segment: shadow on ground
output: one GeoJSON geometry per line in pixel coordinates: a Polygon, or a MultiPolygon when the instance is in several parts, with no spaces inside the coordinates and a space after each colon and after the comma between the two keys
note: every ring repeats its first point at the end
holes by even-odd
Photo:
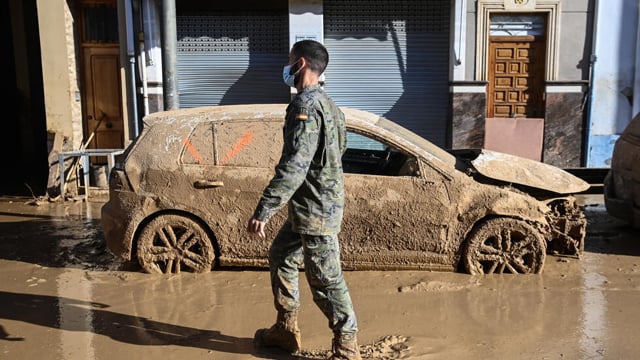
{"type": "Polygon", "coordinates": [[[640,246],[637,245],[640,240],[640,229],[636,229],[623,221],[610,216],[607,212],[605,206],[601,204],[593,206],[585,206],[584,211],[588,221],[586,238],[585,243],[585,252],[620,255],[635,256],[640,256],[640,246]]]}

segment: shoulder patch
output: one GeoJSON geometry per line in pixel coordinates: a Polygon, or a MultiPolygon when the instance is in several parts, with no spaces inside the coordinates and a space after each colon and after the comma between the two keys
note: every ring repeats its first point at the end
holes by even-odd
{"type": "Polygon", "coordinates": [[[303,108],[299,108],[295,116],[295,119],[298,120],[304,121],[308,120],[308,111],[306,108],[302,107],[303,108]]]}

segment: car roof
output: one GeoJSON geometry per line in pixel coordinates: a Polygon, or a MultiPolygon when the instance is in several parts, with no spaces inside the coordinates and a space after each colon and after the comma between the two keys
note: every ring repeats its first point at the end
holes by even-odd
{"type": "Polygon", "coordinates": [[[636,138],[640,138],[640,113],[638,113],[630,122],[625,128],[621,136],[628,136],[636,138]]]}
{"type": "MultiPolygon", "coordinates": [[[[402,126],[390,120],[367,111],[346,107],[339,107],[345,115],[348,128],[367,135],[373,136],[380,140],[389,141],[407,151],[421,155],[427,159],[441,162],[447,168],[453,168],[456,162],[455,157],[443,149],[417,134],[402,126]]],[[[240,104],[238,105],[222,105],[173,110],[153,113],[144,117],[144,128],[148,129],[161,123],[168,125],[175,125],[177,121],[182,125],[192,129],[198,123],[208,121],[259,120],[276,119],[280,120],[284,118],[288,104],[240,104]]]]}

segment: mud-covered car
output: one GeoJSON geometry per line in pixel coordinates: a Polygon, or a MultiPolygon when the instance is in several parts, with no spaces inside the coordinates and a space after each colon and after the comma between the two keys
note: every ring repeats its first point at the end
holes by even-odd
{"type": "MultiPolygon", "coordinates": [[[[346,117],[349,147],[343,157],[346,197],[342,230],[339,237],[344,268],[352,270],[383,269],[425,269],[473,273],[541,273],[547,253],[579,257],[583,250],[586,227],[585,217],[572,194],[586,190],[589,184],[558,168],[538,162],[491,151],[470,149],[448,152],[393,122],[368,112],[342,107],[346,117]]],[[[246,224],[271,177],[280,156],[286,104],[218,106],[155,113],[145,117],[143,131],[117,160],[109,179],[109,199],[102,209],[102,223],[108,249],[125,260],[138,261],[144,271],[151,273],[205,272],[221,266],[266,267],[270,240],[286,219],[285,208],[267,224],[268,239],[251,238],[246,231],[246,224]]]]}
{"type": "Polygon", "coordinates": [[[615,143],[611,161],[611,166],[604,180],[604,198],[607,211],[610,215],[625,221],[636,228],[640,228],[640,114],[639,112],[626,127],[621,135],[615,143]]]}

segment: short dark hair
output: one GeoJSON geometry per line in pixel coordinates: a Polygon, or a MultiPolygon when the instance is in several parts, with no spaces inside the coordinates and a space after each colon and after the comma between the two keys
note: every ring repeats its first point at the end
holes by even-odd
{"type": "Polygon", "coordinates": [[[324,45],[319,42],[312,40],[302,40],[295,43],[291,50],[297,60],[298,59],[303,56],[308,63],[309,68],[319,75],[323,73],[328,65],[329,55],[327,50],[324,45]]]}

